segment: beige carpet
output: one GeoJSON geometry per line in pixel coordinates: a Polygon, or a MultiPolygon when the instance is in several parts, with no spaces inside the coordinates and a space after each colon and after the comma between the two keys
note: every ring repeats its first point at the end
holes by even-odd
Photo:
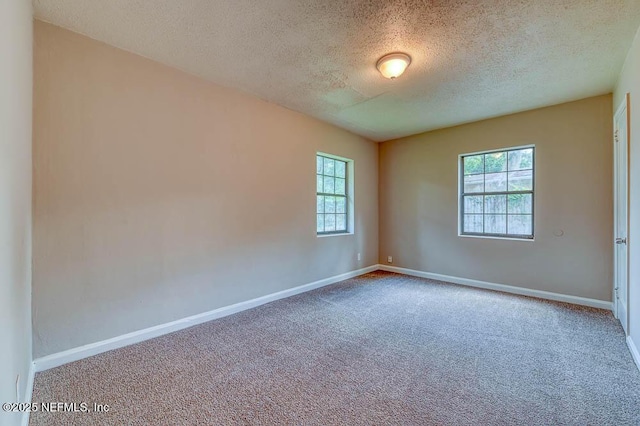
{"type": "Polygon", "coordinates": [[[471,288],[383,272],[377,272],[208,323],[37,374],[33,402],[77,402],[109,404],[108,413],[32,413],[31,425],[74,425],[95,424],[140,425],[253,424],[328,425],[391,424],[414,425],[640,425],[640,376],[626,347],[622,330],[610,312],[471,288]]]}

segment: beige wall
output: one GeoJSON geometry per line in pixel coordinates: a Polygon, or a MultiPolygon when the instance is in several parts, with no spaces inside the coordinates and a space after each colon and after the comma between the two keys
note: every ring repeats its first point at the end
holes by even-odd
{"type": "MultiPolygon", "coordinates": [[[[0,402],[16,402],[16,379],[19,374],[19,400],[24,401],[31,356],[31,181],[32,51],[32,31],[31,2],[24,0],[5,0],[0,3],[0,349],[0,402]]],[[[19,413],[13,414],[0,411],[0,425],[19,424],[21,417],[19,413]]]]}
{"type": "Polygon", "coordinates": [[[261,296],[378,263],[377,185],[378,147],[370,141],[291,111],[221,87],[51,25],[35,21],[34,200],[34,273],[33,292],[34,356],[38,357],[261,296]],[[355,160],[356,235],[317,238],[315,231],[315,155],[318,150],[355,160]]]}
{"type": "Polygon", "coordinates": [[[611,96],[607,95],[427,133],[383,143],[380,148],[380,251],[380,263],[385,264],[387,256],[393,255],[393,265],[428,272],[609,301],[612,290],[612,148],[611,141],[612,119],[611,96]],[[516,146],[536,144],[535,241],[516,241],[457,237],[458,154],[516,146]],[[558,229],[565,234],[559,237],[553,235],[558,229]]]}
{"type": "Polygon", "coordinates": [[[631,105],[629,110],[631,115],[629,140],[630,154],[630,168],[629,173],[630,185],[629,189],[630,195],[630,220],[628,233],[629,257],[629,333],[637,348],[640,349],[640,29],[635,38],[626,60],[614,93],[613,102],[614,111],[616,110],[623,100],[626,93],[630,93],[630,101],[631,105]]]}

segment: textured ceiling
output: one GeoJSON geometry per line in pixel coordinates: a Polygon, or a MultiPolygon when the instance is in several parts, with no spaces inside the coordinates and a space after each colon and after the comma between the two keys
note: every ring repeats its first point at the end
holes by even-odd
{"type": "Polygon", "coordinates": [[[640,0],[479,0],[473,1],[299,0],[34,0],[35,17],[230,87],[234,87],[264,99],[332,123],[377,141],[611,92],[640,21],[640,0]],[[395,51],[405,51],[414,58],[406,73],[394,82],[380,77],[374,65],[381,55],[395,51]]]}

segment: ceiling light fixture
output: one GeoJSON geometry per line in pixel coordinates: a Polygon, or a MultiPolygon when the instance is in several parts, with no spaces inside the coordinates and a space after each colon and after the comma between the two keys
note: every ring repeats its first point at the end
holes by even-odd
{"type": "Polygon", "coordinates": [[[403,74],[404,72],[411,62],[411,57],[404,53],[392,53],[384,56],[378,60],[376,67],[383,76],[389,79],[394,79],[403,74]]]}

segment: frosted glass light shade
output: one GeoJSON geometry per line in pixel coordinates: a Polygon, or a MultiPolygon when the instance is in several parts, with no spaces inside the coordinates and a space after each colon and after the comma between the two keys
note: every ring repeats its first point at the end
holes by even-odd
{"type": "Polygon", "coordinates": [[[393,53],[383,56],[377,63],[377,68],[381,74],[385,77],[390,79],[394,79],[404,73],[404,72],[411,62],[411,58],[407,54],[401,53],[393,53]]]}

